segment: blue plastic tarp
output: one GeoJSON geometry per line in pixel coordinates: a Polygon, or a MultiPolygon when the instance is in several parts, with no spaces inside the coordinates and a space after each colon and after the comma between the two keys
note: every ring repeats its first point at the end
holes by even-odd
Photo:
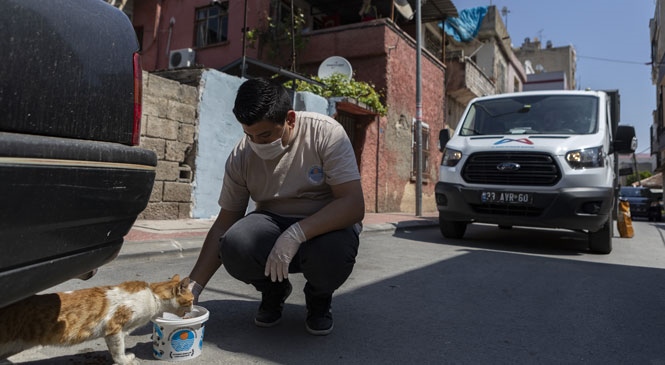
{"type": "Polygon", "coordinates": [[[459,12],[459,17],[451,17],[445,20],[443,26],[445,32],[453,37],[457,42],[468,42],[475,38],[478,33],[480,27],[483,19],[487,12],[488,7],[484,6],[485,7],[477,7],[465,9],[459,12]]]}

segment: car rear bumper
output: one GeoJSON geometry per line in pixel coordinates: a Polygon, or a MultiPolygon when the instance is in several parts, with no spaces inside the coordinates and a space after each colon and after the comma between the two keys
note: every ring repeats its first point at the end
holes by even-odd
{"type": "Polygon", "coordinates": [[[0,257],[0,307],[29,295],[24,288],[30,287],[34,293],[89,271],[112,260],[120,250],[123,240],[139,214],[148,203],[155,177],[156,157],[152,151],[116,144],[22,135],[0,132],[0,213],[0,248],[3,253],[0,257]],[[30,285],[21,285],[29,277],[30,285]]]}

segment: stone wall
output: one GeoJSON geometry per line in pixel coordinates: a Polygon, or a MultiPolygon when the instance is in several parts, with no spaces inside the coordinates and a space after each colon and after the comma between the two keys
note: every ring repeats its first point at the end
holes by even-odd
{"type": "Polygon", "coordinates": [[[194,162],[197,142],[197,115],[198,93],[197,88],[155,75],[143,72],[143,91],[141,141],[141,147],[154,150],[158,158],[155,182],[148,206],[140,215],[138,219],[173,219],[190,218],[192,206],[192,180],[195,169],[194,162]]]}
{"type": "MultiPolygon", "coordinates": [[[[155,151],[158,157],[158,163],[155,183],[148,206],[140,215],[140,219],[164,220],[190,218],[214,218],[219,212],[218,200],[224,174],[225,161],[238,141],[245,135],[232,112],[236,92],[243,79],[211,69],[178,70],[143,74],[143,105],[141,147],[155,151]]],[[[325,114],[328,104],[327,100],[315,95],[298,95],[301,110],[316,110],[325,114]]],[[[254,204],[250,200],[248,210],[254,210],[254,204]]]]}

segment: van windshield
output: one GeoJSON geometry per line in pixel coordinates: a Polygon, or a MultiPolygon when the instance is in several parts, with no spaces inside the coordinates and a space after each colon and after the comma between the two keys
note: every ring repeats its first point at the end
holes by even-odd
{"type": "Polygon", "coordinates": [[[519,96],[479,101],[472,104],[460,130],[461,136],[485,135],[530,134],[592,134],[597,132],[598,126],[598,98],[594,96],[578,95],[535,95],[519,96]]]}

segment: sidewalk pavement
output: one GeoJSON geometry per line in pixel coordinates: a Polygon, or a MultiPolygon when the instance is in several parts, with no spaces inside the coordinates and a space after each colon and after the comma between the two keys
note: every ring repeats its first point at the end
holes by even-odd
{"type": "MultiPolygon", "coordinates": [[[[160,254],[181,254],[187,251],[198,251],[214,219],[181,219],[179,220],[137,220],[130,231],[125,237],[125,242],[118,258],[137,258],[160,254]]],[[[401,229],[434,226],[438,225],[438,212],[428,212],[418,216],[413,213],[366,213],[363,222],[363,232],[390,231],[401,229]]]]}

